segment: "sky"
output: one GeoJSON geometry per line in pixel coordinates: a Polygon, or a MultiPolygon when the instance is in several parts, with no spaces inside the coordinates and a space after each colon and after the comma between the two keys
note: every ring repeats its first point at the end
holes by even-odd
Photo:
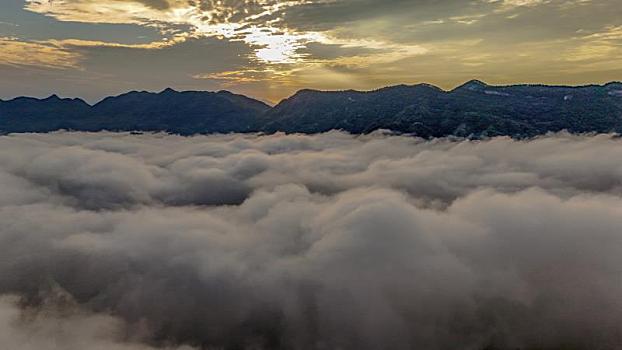
{"type": "Polygon", "coordinates": [[[492,84],[536,83],[577,85],[622,80],[622,7],[619,0],[256,0],[1,0],[0,5],[0,98],[5,99],[22,95],[44,97],[54,94],[69,97],[81,97],[92,103],[106,96],[133,90],[158,91],[168,87],[180,90],[229,90],[274,103],[302,88],[367,90],[395,84],[431,83],[448,90],[474,77],[492,84]]]}

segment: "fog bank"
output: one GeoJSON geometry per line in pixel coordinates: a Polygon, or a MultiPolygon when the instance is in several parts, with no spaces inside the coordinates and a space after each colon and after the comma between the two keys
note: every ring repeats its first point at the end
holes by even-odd
{"type": "Polygon", "coordinates": [[[559,134],[523,141],[499,138],[484,141],[432,140],[377,134],[358,136],[334,132],[318,135],[226,135],[183,137],[162,134],[64,133],[0,136],[0,321],[0,342],[16,350],[47,349],[179,350],[198,349],[586,349],[620,349],[622,343],[622,140],[610,135],[582,136],[559,134]]]}

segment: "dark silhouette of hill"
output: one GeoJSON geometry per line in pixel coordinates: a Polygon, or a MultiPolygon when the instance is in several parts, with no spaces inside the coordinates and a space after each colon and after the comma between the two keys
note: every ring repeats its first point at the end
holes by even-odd
{"type": "Polygon", "coordinates": [[[19,97],[9,101],[0,101],[0,131],[5,132],[47,132],[62,129],[70,129],[79,128],[85,122],[91,108],[87,103],[80,99],[62,99],[55,95],[43,99],[39,99],[27,97],[19,97]]]}
{"type": "Polygon", "coordinates": [[[381,128],[426,137],[458,136],[465,137],[481,137],[503,135],[526,137],[563,130],[574,132],[622,132],[622,83],[614,82],[603,85],[571,86],[526,85],[492,86],[477,80],[472,80],[448,92],[427,84],[394,86],[366,92],[350,90],[336,91],[301,90],[272,108],[264,103],[250,98],[225,91],[215,92],[178,92],[168,88],[160,93],[134,92],[107,98],[92,106],[79,99],[63,99],[53,96],[46,99],[18,98],[8,101],[0,101],[0,132],[45,132],[62,129],[92,131],[102,130],[127,131],[162,131],[183,134],[243,132],[284,132],[317,133],[335,129],[364,134],[381,128]]]}
{"type": "Polygon", "coordinates": [[[215,92],[198,92],[194,91],[178,92],[171,89],[167,89],[159,93],[133,91],[119,96],[108,97],[91,107],[80,99],[60,99],[54,96],[46,99],[21,98],[0,102],[0,130],[4,132],[44,132],[62,129],[88,131],[110,130],[115,131],[163,131],[182,134],[209,133],[246,132],[257,129],[257,117],[271,108],[267,104],[250,98],[225,91],[215,92]]]}
{"type": "Polygon", "coordinates": [[[405,133],[412,133],[422,137],[461,136],[484,136],[507,135],[518,137],[535,135],[567,129],[572,132],[601,132],[622,131],[622,83],[610,83],[602,86],[594,85],[577,87],[532,85],[490,86],[480,81],[473,80],[451,91],[445,91],[426,84],[410,86],[396,86],[368,92],[351,91],[331,92],[303,90],[283,101],[262,116],[265,131],[305,132],[319,132],[334,129],[341,129],[356,133],[363,133],[382,128],[405,133]]]}

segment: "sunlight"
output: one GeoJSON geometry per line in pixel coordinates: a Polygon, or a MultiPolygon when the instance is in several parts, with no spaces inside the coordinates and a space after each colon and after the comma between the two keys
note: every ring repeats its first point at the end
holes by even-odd
{"type": "Polygon", "coordinates": [[[102,3],[89,0],[79,0],[68,2],[55,2],[51,0],[26,0],[26,8],[32,11],[52,16],[66,21],[85,21],[95,23],[132,23],[159,27],[165,34],[167,30],[165,24],[170,26],[169,31],[178,31],[177,26],[189,25],[190,29],[184,34],[188,36],[205,37],[215,37],[235,41],[242,41],[251,47],[256,59],[264,63],[282,64],[299,62],[305,55],[299,52],[308,43],[322,37],[319,33],[309,32],[295,32],[281,27],[279,18],[263,22],[259,19],[270,16],[286,7],[304,3],[304,1],[267,2],[251,12],[249,8],[245,8],[245,17],[234,19],[235,10],[220,4],[212,8],[205,9],[195,4],[179,3],[166,9],[157,9],[138,2],[123,2],[102,3]]]}
{"type": "Polygon", "coordinates": [[[244,33],[243,41],[255,48],[255,54],[258,59],[267,63],[293,63],[298,61],[305,56],[298,51],[304,48],[305,44],[311,40],[311,36],[306,34],[290,33],[286,33],[280,32],[277,28],[265,27],[253,27],[244,33]]]}

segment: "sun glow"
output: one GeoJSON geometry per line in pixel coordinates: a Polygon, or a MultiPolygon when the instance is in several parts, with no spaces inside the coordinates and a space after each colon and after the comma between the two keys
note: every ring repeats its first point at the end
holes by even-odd
{"type": "Polygon", "coordinates": [[[288,7],[304,4],[310,1],[247,1],[242,9],[235,4],[229,6],[226,2],[218,1],[210,8],[206,9],[199,4],[190,4],[186,2],[168,1],[169,7],[164,9],[155,9],[144,4],[130,1],[117,1],[101,5],[100,1],[86,0],[63,1],[41,0],[26,0],[26,9],[51,16],[62,20],[101,23],[131,23],[155,26],[165,31],[178,26],[190,26],[189,36],[200,37],[216,37],[234,41],[242,41],[252,48],[256,59],[261,62],[278,64],[298,62],[305,56],[299,52],[309,42],[318,40],[322,35],[312,32],[296,32],[282,28],[279,17],[265,20],[288,7]]]}
{"type": "MultiPolygon", "coordinates": [[[[341,39],[329,32],[323,32],[296,30],[287,25],[283,15],[288,8],[316,2],[323,0],[281,1],[271,0],[222,1],[206,2],[191,2],[180,0],[163,0],[167,6],[158,7],[148,6],[149,1],[116,0],[111,2],[106,2],[91,0],[26,0],[26,9],[65,21],[71,21],[97,23],[125,23],[156,27],[165,35],[164,43],[177,42],[192,38],[212,37],[234,42],[244,42],[251,50],[250,60],[259,64],[276,65],[308,63],[309,53],[305,50],[311,42],[348,48],[363,47],[379,51],[372,59],[368,54],[359,58],[365,62],[394,61],[399,58],[421,54],[426,50],[417,45],[397,45],[375,40],[366,40],[349,38],[341,39]]],[[[356,63],[357,59],[351,58],[344,58],[336,61],[349,61],[336,63],[356,63]]]]}

